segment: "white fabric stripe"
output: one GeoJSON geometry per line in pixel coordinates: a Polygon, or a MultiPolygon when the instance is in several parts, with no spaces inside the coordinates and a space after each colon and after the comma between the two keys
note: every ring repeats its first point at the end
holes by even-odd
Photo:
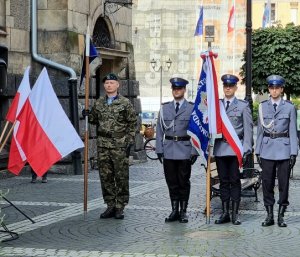
{"type": "Polygon", "coordinates": [[[216,102],[214,88],[212,73],[212,64],[210,60],[209,56],[206,56],[205,68],[206,76],[206,82],[207,96],[208,110],[209,130],[210,134],[214,135],[217,134],[217,125],[215,103],[216,102]]]}
{"type": "Polygon", "coordinates": [[[17,115],[17,117],[20,112],[31,91],[29,79],[29,76],[30,66],[28,66],[25,71],[24,74],[23,78],[17,92],[20,94],[17,110],[16,115],[17,115]]]}
{"type": "Polygon", "coordinates": [[[69,119],[66,115],[54,91],[49,78],[46,68],[44,68],[41,73],[36,82],[29,97],[30,104],[39,123],[49,139],[53,144],[61,155],[63,157],[76,149],[84,147],[84,145],[71,123],[69,119]]]}
{"type": "Polygon", "coordinates": [[[224,106],[221,101],[219,101],[220,111],[223,123],[227,129],[230,133],[230,134],[233,139],[233,140],[238,148],[241,154],[242,157],[243,155],[243,147],[241,142],[238,136],[229,119],[226,113],[224,106]]]}

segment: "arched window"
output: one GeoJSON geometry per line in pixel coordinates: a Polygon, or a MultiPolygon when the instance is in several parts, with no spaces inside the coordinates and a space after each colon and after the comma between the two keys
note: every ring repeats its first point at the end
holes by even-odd
{"type": "Polygon", "coordinates": [[[114,40],[111,39],[110,31],[108,26],[105,20],[101,17],[96,21],[96,22],[93,33],[93,42],[96,47],[115,48],[115,45],[114,40]]]}

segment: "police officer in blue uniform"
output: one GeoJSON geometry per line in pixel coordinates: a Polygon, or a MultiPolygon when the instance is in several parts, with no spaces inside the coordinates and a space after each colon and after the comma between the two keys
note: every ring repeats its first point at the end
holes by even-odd
{"type": "Polygon", "coordinates": [[[267,212],[267,216],[264,222],[262,222],[262,227],[274,225],[273,207],[275,202],[274,193],[275,179],[277,170],[279,197],[278,203],[279,205],[277,222],[279,227],[285,227],[287,226],[284,220],[284,214],[286,209],[289,204],[288,198],[290,173],[296,161],[296,157],[298,153],[297,126],[296,125],[296,110],[294,106],[291,102],[287,101],[282,98],[285,82],[284,78],[278,75],[272,75],[266,78],[270,95],[269,100],[262,101],[259,107],[259,114],[257,131],[256,152],[258,162],[262,169],[262,176],[263,198],[265,207],[267,212]]]}
{"type": "MultiPolygon", "coordinates": [[[[239,165],[237,157],[232,148],[224,138],[215,140],[214,151],[213,153],[215,157],[219,179],[220,179],[220,196],[222,203],[222,215],[214,222],[217,224],[229,223],[231,220],[234,225],[240,225],[241,223],[238,216],[238,213],[241,195],[241,186],[239,165]],[[232,201],[232,216],[229,215],[230,201],[232,201]]],[[[224,105],[227,115],[243,146],[243,163],[247,162],[250,154],[252,154],[253,138],[253,122],[250,108],[248,102],[243,100],[240,100],[235,97],[235,93],[237,89],[237,82],[240,80],[234,75],[226,74],[221,77],[223,84],[224,99],[220,99],[221,103],[224,105]]]]}
{"type": "Polygon", "coordinates": [[[165,219],[165,222],[179,221],[181,223],[185,223],[189,221],[186,213],[190,194],[190,187],[191,165],[197,160],[197,152],[192,146],[187,131],[191,113],[192,113],[194,104],[187,101],[184,97],[188,81],[179,77],[175,77],[170,80],[174,101],[163,103],[160,110],[158,120],[156,134],[156,153],[161,163],[163,163],[165,177],[168,188],[171,201],[172,211],[169,216],[165,219]]]}

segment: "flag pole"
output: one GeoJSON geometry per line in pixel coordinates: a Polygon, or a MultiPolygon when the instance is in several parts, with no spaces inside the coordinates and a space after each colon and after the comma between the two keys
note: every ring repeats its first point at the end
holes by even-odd
{"type": "MultiPolygon", "coordinates": [[[[87,216],[87,202],[88,182],[88,142],[89,138],[88,125],[88,116],[85,116],[85,141],[84,162],[84,218],[88,217],[87,216]]],[[[87,30],[85,46],[85,68],[86,72],[85,77],[85,110],[89,109],[89,79],[90,75],[89,64],[90,41],[89,26],[88,26],[87,30]]]]}
{"type": "Polygon", "coordinates": [[[0,147],[0,153],[1,153],[9,137],[13,131],[13,130],[15,126],[16,122],[14,122],[8,133],[5,138],[2,144],[0,141],[1,146],[0,147]]]}
{"type": "Polygon", "coordinates": [[[9,122],[10,121],[6,121],[6,123],[0,137],[0,145],[1,143],[3,138],[8,126],[9,122]]]}
{"type": "Polygon", "coordinates": [[[206,174],[206,224],[210,224],[210,218],[211,196],[211,161],[211,144],[209,144],[208,151],[207,169],[206,174]]]}

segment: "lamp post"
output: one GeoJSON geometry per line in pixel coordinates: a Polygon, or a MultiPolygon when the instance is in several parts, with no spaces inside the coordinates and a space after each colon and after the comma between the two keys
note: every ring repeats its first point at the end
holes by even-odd
{"type": "Polygon", "coordinates": [[[251,0],[247,0],[246,13],[246,91],[245,100],[249,102],[249,105],[252,112],[253,110],[253,106],[252,95],[251,90],[252,92],[252,19],[251,0]]]}
{"type": "MultiPolygon", "coordinates": [[[[248,101],[251,111],[253,114],[253,110],[252,89],[252,6],[251,1],[253,0],[247,0],[246,5],[247,3],[246,10],[246,91],[245,100],[248,101]]],[[[253,168],[254,166],[254,158],[253,154],[251,154],[244,166],[244,168],[253,168]]],[[[253,153],[253,148],[252,151],[253,153]]]]}
{"type": "MultiPolygon", "coordinates": [[[[162,77],[163,67],[161,63],[159,63],[159,60],[155,60],[154,57],[150,62],[152,69],[156,72],[160,71],[160,105],[162,102],[162,82],[163,84],[162,77]]],[[[172,64],[172,62],[170,58],[164,63],[166,63],[167,71],[169,70],[172,64]]]]}

